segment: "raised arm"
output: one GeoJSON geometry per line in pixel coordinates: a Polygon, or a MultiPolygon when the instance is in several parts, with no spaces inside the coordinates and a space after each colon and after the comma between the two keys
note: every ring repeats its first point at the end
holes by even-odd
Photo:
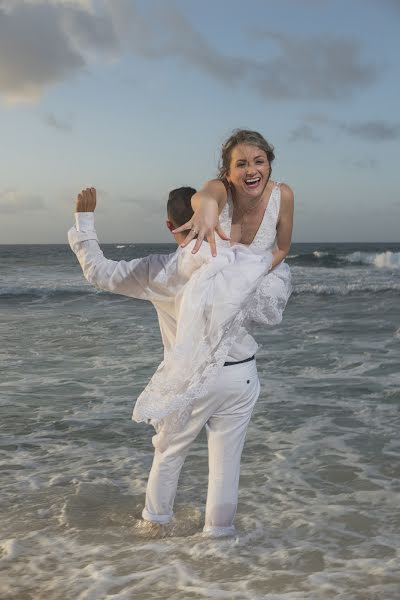
{"type": "Polygon", "coordinates": [[[80,193],[76,200],[75,225],[68,230],[68,238],[71,248],[76,255],[81,266],[84,275],[87,281],[99,289],[140,299],[153,300],[158,296],[166,293],[166,287],[163,283],[162,272],[166,263],[169,259],[169,255],[153,255],[128,261],[116,261],[105,258],[99,244],[94,222],[94,212],[96,205],[96,189],[88,188],[80,193]]]}
{"type": "Polygon", "coordinates": [[[212,255],[216,257],[215,231],[223,240],[230,240],[229,235],[223,231],[219,223],[219,216],[227,200],[227,191],[223,182],[218,179],[214,179],[207,182],[197,193],[192,196],[191,202],[194,213],[191,219],[186,223],[172,232],[176,233],[191,229],[182,245],[184,247],[197,235],[197,240],[192,252],[196,254],[205,238],[209,242],[212,255]]]}
{"type": "Polygon", "coordinates": [[[292,233],[293,229],[294,203],[294,195],[292,189],[286,184],[281,183],[281,199],[279,220],[277,226],[277,250],[274,251],[273,256],[273,262],[271,268],[272,269],[282,262],[288,254],[291,246],[292,233]]]}

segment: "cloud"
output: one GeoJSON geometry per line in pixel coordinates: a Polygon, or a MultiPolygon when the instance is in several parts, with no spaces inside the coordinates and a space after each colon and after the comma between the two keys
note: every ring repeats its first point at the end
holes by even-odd
{"type": "MultiPolygon", "coordinates": [[[[243,84],[267,98],[291,101],[298,99],[336,101],[348,98],[357,91],[374,83],[378,76],[378,68],[361,60],[361,46],[355,40],[342,37],[306,37],[290,35],[280,32],[258,31],[257,42],[262,45],[258,60],[224,54],[212,45],[207,39],[172,2],[141,3],[137,0],[105,0],[101,3],[75,0],[75,2],[35,0],[29,2],[0,0],[0,91],[9,102],[34,99],[41,95],[47,87],[69,78],[89,67],[93,59],[116,58],[127,52],[151,61],[171,59],[207,75],[223,85],[232,86],[243,84]]],[[[252,39],[256,39],[256,32],[252,31],[252,39]]]]}
{"type": "Polygon", "coordinates": [[[310,114],[305,119],[307,123],[325,125],[345,132],[353,136],[369,142],[376,142],[396,140],[400,137],[400,124],[396,123],[389,123],[382,120],[374,120],[351,122],[350,123],[319,114],[310,114]]]}
{"type": "Polygon", "coordinates": [[[382,121],[367,121],[358,123],[348,124],[339,123],[338,126],[345,131],[357,137],[359,137],[367,141],[379,141],[394,140],[400,138],[400,125],[396,124],[389,124],[382,121]]]}
{"type": "Polygon", "coordinates": [[[239,81],[244,77],[248,62],[240,57],[231,57],[220,53],[211,46],[203,35],[194,28],[186,17],[171,3],[155,3],[150,11],[139,10],[139,3],[132,0],[109,0],[108,6],[116,29],[120,39],[124,40],[124,46],[136,55],[151,60],[164,60],[170,58],[174,58],[208,74],[222,83],[229,84],[239,81]]]}
{"type": "Polygon", "coordinates": [[[149,217],[150,220],[160,213],[164,215],[166,208],[166,201],[165,194],[159,196],[156,194],[150,195],[143,194],[132,196],[129,195],[119,196],[115,202],[121,202],[124,210],[135,212],[142,212],[145,217],[149,217]]]}
{"type": "Polygon", "coordinates": [[[7,102],[30,101],[37,99],[46,87],[65,80],[86,67],[87,63],[85,52],[88,48],[106,52],[115,51],[117,44],[111,21],[106,15],[91,14],[77,4],[40,2],[34,3],[18,2],[12,3],[0,2],[0,93],[4,95],[7,102]]]}
{"type": "Polygon", "coordinates": [[[321,141],[319,137],[315,135],[313,128],[308,124],[304,124],[299,126],[292,131],[289,136],[289,141],[292,142],[302,141],[311,142],[317,142],[321,141]]]}
{"type": "Polygon", "coordinates": [[[43,120],[45,124],[60,131],[65,132],[69,132],[72,130],[72,126],[70,122],[64,119],[57,117],[51,113],[47,113],[43,115],[43,120]]]}
{"type": "Polygon", "coordinates": [[[55,5],[72,5],[83,8],[89,11],[93,10],[93,4],[92,0],[2,0],[2,4],[10,6],[12,5],[14,6],[18,4],[43,4],[45,3],[55,5]]]}
{"type": "Polygon", "coordinates": [[[303,38],[276,32],[259,32],[257,38],[274,43],[278,50],[275,56],[263,64],[254,67],[258,75],[254,80],[254,84],[263,95],[278,99],[339,100],[350,97],[354,92],[375,82],[378,76],[378,69],[374,65],[363,63],[360,57],[361,53],[361,46],[357,41],[343,37],[309,37],[303,38]]]}
{"type": "Polygon", "coordinates": [[[0,6],[0,90],[10,102],[22,100],[33,100],[41,94],[43,86],[60,81],[84,65],[83,59],[73,48],[62,30],[56,13],[52,7],[43,5],[36,6],[24,5],[19,5],[9,12],[0,6]]]}
{"type": "Polygon", "coordinates": [[[377,160],[373,158],[362,158],[355,160],[351,163],[354,167],[362,169],[366,169],[371,170],[375,169],[379,164],[378,160],[377,160]]]}
{"type": "Polygon", "coordinates": [[[380,10],[383,6],[387,6],[394,9],[400,10],[400,4],[399,0],[379,0],[379,2],[376,2],[376,0],[373,0],[373,3],[378,4],[380,10]]]}
{"type": "Polygon", "coordinates": [[[43,199],[39,196],[31,195],[27,195],[19,193],[14,189],[4,189],[0,194],[0,213],[14,214],[21,212],[28,212],[40,210],[44,210],[46,207],[43,199]]]}
{"type": "Polygon", "coordinates": [[[205,37],[193,27],[189,20],[170,3],[167,8],[157,3],[157,11],[146,15],[139,11],[131,0],[113,0],[112,5],[113,17],[122,38],[131,40],[131,50],[148,59],[162,59],[173,57],[188,65],[204,72],[221,83],[232,86],[244,82],[264,97],[288,100],[306,99],[317,100],[339,100],[350,97],[354,92],[371,84],[377,79],[379,71],[376,66],[361,61],[361,45],[354,40],[343,37],[302,37],[267,31],[251,32],[252,40],[257,36],[258,41],[269,46],[264,51],[265,57],[272,54],[271,58],[257,60],[223,54],[209,44],[205,37]],[[272,44],[274,51],[269,51],[272,44]]]}

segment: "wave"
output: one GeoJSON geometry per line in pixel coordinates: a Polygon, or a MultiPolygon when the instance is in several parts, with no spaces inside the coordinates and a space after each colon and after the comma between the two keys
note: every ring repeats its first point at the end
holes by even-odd
{"type": "MultiPolygon", "coordinates": [[[[76,288],[47,288],[43,287],[39,288],[28,287],[26,288],[10,288],[0,289],[0,302],[10,300],[14,302],[23,301],[60,301],[93,295],[122,300],[123,296],[100,290],[93,287],[76,288]]],[[[400,292],[400,283],[390,282],[378,285],[360,283],[349,284],[344,283],[336,285],[306,283],[294,285],[293,296],[311,295],[322,296],[339,296],[365,293],[374,294],[383,294],[393,292],[400,292]]]]}
{"type": "Polygon", "coordinates": [[[322,251],[316,250],[309,253],[293,255],[288,255],[287,259],[289,265],[313,267],[342,268],[357,266],[370,266],[380,269],[400,269],[400,252],[385,251],[383,252],[377,252],[355,251],[348,254],[339,254],[334,251],[322,251]]]}
{"type": "Polygon", "coordinates": [[[343,257],[344,260],[352,264],[368,265],[372,265],[378,268],[400,268],[400,252],[387,251],[379,253],[372,253],[357,251],[343,257]]]}
{"type": "Polygon", "coordinates": [[[54,298],[55,299],[64,299],[103,293],[94,288],[89,287],[81,288],[72,288],[74,287],[64,288],[28,287],[24,288],[18,287],[0,288],[0,300],[29,300],[54,298]]]}
{"type": "Polygon", "coordinates": [[[366,294],[385,294],[393,292],[400,292],[400,283],[391,283],[379,285],[357,283],[352,284],[331,285],[317,284],[301,284],[294,287],[292,294],[294,296],[299,296],[309,294],[320,296],[335,296],[356,295],[361,293],[366,294]]]}

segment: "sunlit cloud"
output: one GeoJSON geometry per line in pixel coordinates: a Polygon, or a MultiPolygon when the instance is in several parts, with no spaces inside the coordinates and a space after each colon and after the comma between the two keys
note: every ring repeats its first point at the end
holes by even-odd
{"type": "Polygon", "coordinates": [[[7,213],[11,214],[20,213],[42,210],[46,208],[43,198],[39,196],[20,193],[15,189],[6,189],[0,192],[0,213],[7,213]]]}
{"type": "Polygon", "coordinates": [[[48,86],[64,81],[88,66],[86,53],[91,50],[107,55],[114,54],[118,46],[110,18],[104,14],[99,15],[90,12],[80,3],[17,2],[12,4],[3,1],[0,5],[0,91],[6,103],[29,102],[37,100],[48,86]]]}

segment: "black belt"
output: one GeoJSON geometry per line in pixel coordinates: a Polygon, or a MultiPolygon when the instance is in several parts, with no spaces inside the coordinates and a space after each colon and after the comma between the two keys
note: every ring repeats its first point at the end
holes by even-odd
{"type": "Polygon", "coordinates": [[[253,356],[243,360],[235,362],[225,362],[223,366],[228,366],[240,364],[244,363],[249,362],[255,359],[255,355],[253,355],[253,356]]]}

